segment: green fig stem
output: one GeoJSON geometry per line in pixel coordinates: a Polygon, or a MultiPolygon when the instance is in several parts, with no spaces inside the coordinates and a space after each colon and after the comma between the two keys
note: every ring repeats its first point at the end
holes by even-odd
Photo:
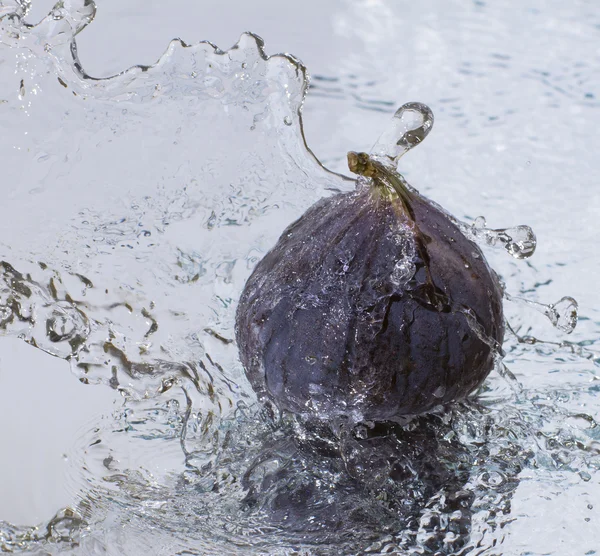
{"type": "Polygon", "coordinates": [[[372,179],[375,185],[387,187],[386,189],[394,191],[401,200],[406,210],[411,214],[411,194],[406,185],[402,176],[389,166],[375,159],[368,154],[363,152],[359,153],[352,151],[347,153],[348,165],[351,172],[372,179]]]}

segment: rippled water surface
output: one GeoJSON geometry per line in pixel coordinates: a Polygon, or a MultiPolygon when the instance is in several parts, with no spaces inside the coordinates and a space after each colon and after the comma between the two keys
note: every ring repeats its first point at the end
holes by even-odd
{"type": "Polygon", "coordinates": [[[597,290],[600,195],[597,129],[600,118],[600,13],[595,2],[426,2],[336,0],[325,6],[309,3],[291,20],[266,1],[253,14],[179,5],[164,16],[138,1],[123,9],[100,1],[97,21],[90,0],[63,0],[35,27],[23,1],[0,0],[0,162],[2,169],[0,235],[0,378],[3,426],[0,472],[0,551],[35,554],[596,554],[600,549],[597,521],[600,504],[600,314],[597,290]],[[491,229],[531,224],[539,243],[532,259],[514,260],[502,249],[485,250],[511,296],[547,304],[569,295],[579,300],[579,324],[570,336],[554,328],[532,303],[505,301],[505,313],[514,332],[506,337],[504,363],[469,401],[400,426],[362,426],[337,437],[258,404],[238,361],[233,326],[238,297],[252,269],[285,228],[319,198],[355,187],[344,164],[347,150],[369,150],[398,106],[408,101],[426,102],[437,120],[425,144],[401,159],[400,172],[416,187],[468,224],[483,213],[491,229]],[[151,63],[140,27],[158,28],[179,10],[181,21],[222,21],[213,32],[255,22],[267,43],[246,32],[234,47],[173,40],[155,65],[125,68],[131,52],[140,52],[139,63],[151,63]],[[270,55],[269,28],[280,45],[305,60],[308,70],[292,55],[270,55]],[[113,17],[114,41],[107,16],[101,41],[86,43],[101,23],[102,8],[113,17]],[[132,47],[119,43],[123,27],[132,47]],[[89,66],[105,64],[95,76],[89,66]]]}

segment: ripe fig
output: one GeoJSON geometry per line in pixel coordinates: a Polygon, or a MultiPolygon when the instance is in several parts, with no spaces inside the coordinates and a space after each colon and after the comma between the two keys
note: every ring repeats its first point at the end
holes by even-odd
{"type": "Polygon", "coordinates": [[[406,416],[424,413],[439,405],[464,398],[482,383],[491,370],[504,334],[501,285],[477,245],[466,237],[450,215],[410,187],[382,157],[348,153],[349,168],[360,176],[356,190],[320,200],[285,230],[273,249],[260,261],[247,282],[237,309],[236,335],[240,356],[248,377],[259,397],[271,399],[279,408],[324,419],[346,418],[353,422],[403,420],[406,416]]]}

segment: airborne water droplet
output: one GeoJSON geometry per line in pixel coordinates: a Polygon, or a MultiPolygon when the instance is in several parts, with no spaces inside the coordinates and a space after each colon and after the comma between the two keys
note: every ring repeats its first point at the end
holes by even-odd
{"type": "Polygon", "coordinates": [[[486,220],[484,216],[478,216],[474,221],[472,225],[474,229],[475,228],[478,229],[482,229],[486,227],[486,220]]]}
{"type": "Polygon", "coordinates": [[[493,247],[500,247],[505,249],[509,254],[518,259],[523,259],[531,257],[534,253],[537,245],[537,240],[532,228],[526,225],[521,225],[505,229],[492,229],[486,228],[486,221],[484,217],[480,216],[475,220],[471,226],[461,225],[463,231],[470,239],[479,241],[493,247]]]}
{"type": "Polygon", "coordinates": [[[554,326],[568,334],[574,330],[576,326],[578,318],[578,305],[575,299],[566,295],[554,304],[549,306],[546,314],[554,326]]]}
{"type": "Polygon", "coordinates": [[[503,243],[506,250],[514,257],[518,259],[522,259],[530,257],[535,251],[537,240],[531,228],[525,225],[521,225],[516,227],[504,230],[495,230],[499,235],[499,241],[503,243]]]}
{"type": "Polygon", "coordinates": [[[554,304],[545,304],[518,297],[512,296],[505,292],[504,296],[507,300],[523,304],[536,310],[546,316],[554,326],[565,333],[570,334],[576,328],[578,317],[578,304],[576,300],[568,296],[562,298],[554,304]]]}
{"type": "Polygon", "coordinates": [[[423,141],[430,131],[433,125],[434,119],[431,109],[423,103],[411,102],[403,105],[395,113],[388,127],[380,137],[371,150],[371,154],[376,158],[396,166],[399,158],[409,150],[423,141]]]}

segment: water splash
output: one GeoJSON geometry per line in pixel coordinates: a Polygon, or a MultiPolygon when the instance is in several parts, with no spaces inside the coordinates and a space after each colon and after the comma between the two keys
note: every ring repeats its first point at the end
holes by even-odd
{"type": "Polygon", "coordinates": [[[563,297],[554,304],[545,304],[518,297],[505,293],[505,298],[510,301],[516,302],[522,305],[533,309],[546,316],[553,326],[568,334],[572,333],[577,324],[578,316],[578,304],[576,300],[568,296],[563,297]]]}
{"type": "Polygon", "coordinates": [[[209,384],[227,401],[232,389],[246,393],[223,377],[222,389],[212,382],[224,376],[223,369],[237,368],[235,349],[219,339],[229,337],[235,297],[259,250],[265,250],[277,232],[323,191],[345,185],[341,178],[325,173],[304,144],[299,114],[307,85],[306,69],[291,56],[266,56],[261,39],[248,33],[226,53],[206,42],[191,46],[175,40],[153,67],[135,67],[109,79],[94,79],[84,72],[78,60],[74,35],[93,19],[95,5],[87,1],[59,2],[36,27],[22,23],[23,9],[1,19],[19,36],[4,46],[2,72],[10,127],[27,131],[24,135],[3,135],[0,152],[14,153],[14,162],[7,166],[7,181],[18,184],[11,198],[11,211],[2,219],[2,325],[5,333],[17,335],[53,355],[67,359],[82,381],[106,384],[136,398],[160,395],[168,384],[191,379],[198,391],[206,392],[209,384]],[[144,145],[140,157],[123,156],[131,144],[144,145]],[[233,164],[222,161],[222,152],[244,152],[233,164]],[[158,179],[149,160],[167,161],[158,179]],[[6,238],[28,237],[28,241],[6,243],[6,238]]]}
{"type": "Polygon", "coordinates": [[[484,217],[480,216],[469,226],[463,223],[462,229],[466,236],[489,246],[504,248],[510,255],[517,259],[525,259],[530,257],[534,254],[537,244],[537,239],[532,229],[526,225],[520,225],[515,227],[504,229],[490,229],[486,227],[486,221],[484,217]]]}
{"type": "MultiPolygon", "coordinates": [[[[93,20],[95,8],[91,2],[59,2],[48,17],[33,28],[23,22],[29,2],[0,2],[0,94],[5,119],[0,144],[5,183],[11,184],[0,227],[0,329],[70,363],[78,379],[115,388],[126,397],[125,407],[109,419],[89,426],[70,455],[74,503],[41,526],[21,527],[0,523],[0,545],[6,552],[85,553],[149,553],[159,545],[170,553],[269,553],[451,553],[499,549],[514,518],[510,503],[518,494],[523,475],[575,490],[578,481],[591,485],[600,467],[596,420],[572,408],[593,407],[598,381],[566,383],[542,390],[521,387],[522,369],[512,361],[513,373],[502,367],[483,387],[478,400],[402,427],[383,429],[368,424],[340,439],[323,430],[312,432],[269,409],[259,411],[239,366],[231,339],[235,299],[247,275],[285,226],[325,193],[350,188],[350,182],[324,171],[305,146],[300,117],[307,82],[305,69],[292,56],[266,56],[261,40],[247,33],[234,48],[224,52],[206,42],[191,46],[174,40],[156,65],[134,67],[108,80],[87,76],[78,59],[74,36],[93,20]]],[[[391,148],[377,151],[393,162],[425,138],[433,122],[410,108],[393,121],[398,133],[391,148]]],[[[507,234],[488,244],[526,254],[528,237],[509,230],[489,230],[507,234]]],[[[569,301],[552,305],[557,322],[568,322],[569,301]]],[[[403,282],[413,269],[400,266],[391,278],[403,282]]]]}
{"type": "MultiPolygon", "coordinates": [[[[426,105],[419,103],[407,103],[397,110],[388,128],[381,136],[373,148],[371,155],[375,160],[382,161],[394,170],[400,158],[409,150],[424,140],[433,126],[433,113],[426,105]]],[[[501,247],[516,259],[527,259],[534,254],[537,244],[537,239],[531,227],[524,225],[503,229],[491,229],[486,227],[486,219],[480,215],[470,226],[448,214],[451,220],[457,224],[466,237],[477,243],[492,247],[501,247]]],[[[504,296],[507,300],[518,301],[537,310],[546,316],[555,327],[569,335],[576,327],[578,315],[578,303],[571,297],[563,297],[557,303],[548,305],[512,296],[505,292],[504,296]]],[[[351,169],[359,163],[355,153],[349,153],[349,160],[351,169]]],[[[501,346],[493,346],[498,353],[502,352],[501,346]]],[[[434,203],[431,203],[446,214],[446,211],[434,203]]],[[[487,342],[485,335],[479,334],[480,338],[487,342]]],[[[475,321],[473,325],[477,330],[480,326],[475,321]]],[[[399,264],[401,269],[404,262],[400,260],[399,264]]]]}
{"type": "MultiPolygon", "coordinates": [[[[401,157],[425,139],[433,127],[434,119],[433,113],[429,107],[421,103],[411,102],[403,105],[395,113],[388,127],[382,134],[371,150],[371,154],[375,159],[385,163],[395,170],[401,157]]],[[[522,225],[506,229],[492,229],[486,228],[486,219],[480,215],[470,226],[451,217],[458,224],[465,235],[471,239],[493,247],[503,247],[509,254],[518,259],[523,259],[531,257],[535,251],[537,241],[533,230],[528,226],[522,225]]]]}
{"type": "Polygon", "coordinates": [[[429,107],[424,104],[416,102],[411,102],[403,105],[396,111],[388,127],[382,134],[371,150],[371,155],[380,160],[396,168],[399,160],[404,154],[424,140],[432,129],[434,121],[433,113],[429,107]]]}

